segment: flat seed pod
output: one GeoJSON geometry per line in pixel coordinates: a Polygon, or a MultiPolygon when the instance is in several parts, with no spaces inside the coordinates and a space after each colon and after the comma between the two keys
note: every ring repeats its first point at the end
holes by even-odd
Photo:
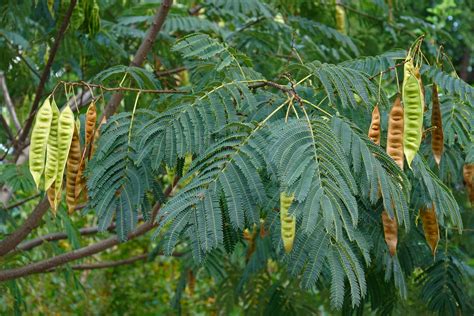
{"type": "Polygon", "coordinates": [[[336,1],[336,14],[335,14],[337,29],[340,33],[345,34],[346,34],[346,14],[345,10],[343,6],[337,3],[339,1],[336,1]]]}
{"type": "Polygon", "coordinates": [[[403,94],[404,114],[404,129],[403,144],[404,152],[409,168],[411,164],[420,146],[422,138],[424,99],[421,80],[418,69],[415,68],[411,59],[404,64],[403,94]]]}
{"type": "Polygon", "coordinates": [[[31,136],[29,158],[29,168],[38,189],[39,187],[40,181],[44,170],[45,164],[46,149],[53,115],[49,98],[47,98],[39,109],[37,114],[31,136]]]}
{"type": "Polygon", "coordinates": [[[372,113],[372,117],[371,124],[369,129],[368,136],[375,144],[380,145],[380,140],[381,132],[380,125],[381,121],[379,108],[377,103],[372,113]]]}
{"type": "Polygon", "coordinates": [[[74,131],[74,127],[75,123],[73,113],[69,105],[62,111],[59,118],[58,133],[58,169],[57,176],[55,182],[55,188],[56,196],[55,203],[56,205],[61,194],[63,180],[63,176],[66,165],[67,159],[69,152],[74,131]]]}
{"type": "Polygon", "coordinates": [[[396,218],[391,219],[387,212],[384,210],[382,213],[382,221],[384,230],[384,234],[385,240],[389,250],[391,256],[394,256],[396,254],[396,250],[398,239],[398,227],[397,223],[396,218]]]}
{"type": "Polygon", "coordinates": [[[434,207],[430,207],[432,208],[427,208],[420,210],[420,216],[422,220],[424,235],[425,233],[425,238],[432,252],[433,256],[435,255],[437,247],[440,237],[439,233],[439,229],[436,212],[434,207]]]}
{"type": "Polygon", "coordinates": [[[81,152],[79,136],[77,125],[76,124],[74,131],[70,148],[66,168],[66,200],[68,207],[69,214],[74,211],[76,205],[75,188],[76,179],[78,171],[81,158],[81,152]]]}
{"type": "Polygon", "coordinates": [[[442,121],[439,98],[436,84],[433,83],[432,94],[433,105],[432,109],[431,124],[433,128],[432,135],[432,151],[436,162],[439,166],[444,148],[444,139],[442,121]]]}
{"type": "Polygon", "coordinates": [[[294,194],[289,195],[283,191],[280,195],[280,214],[281,228],[281,232],[284,248],[286,253],[289,253],[292,249],[295,236],[296,222],[295,216],[291,215],[288,215],[288,211],[292,203],[294,198],[294,194]]]}
{"type": "Polygon", "coordinates": [[[54,182],[53,183],[47,191],[47,196],[50,206],[53,211],[53,213],[56,213],[57,209],[56,198],[54,182]]]}
{"type": "Polygon", "coordinates": [[[468,163],[463,166],[463,176],[467,191],[469,200],[473,205],[474,203],[474,163],[468,163]]]}
{"type": "Polygon", "coordinates": [[[404,110],[401,105],[400,98],[398,95],[395,101],[390,112],[389,117],[387,139],[387,148],[386,150],[389,156],[396,162],[399,167],[403,170],[404,160],[403,142],[404,126],[404,110]]]}
{"type": "Polygon", "coordinates": [[[96,123],[97,116],[95,102],[92,102],[89,106],[86,113],[85,124],[85,143],[84,150],[89,147],[93,139],[96,123]]]}
{"type": "Polygon", "coordinates": [[[48,140],[47,145],[46,159],[45,174],[45,190],[48,190],[54,182],[56,178],[57,173],[58,161],[58,141],[57,143],[58,135],[58,128],[59,116],[60,112],[54,100],[51,103],[52,113],[52,117],[50,131],[48,140]]]}

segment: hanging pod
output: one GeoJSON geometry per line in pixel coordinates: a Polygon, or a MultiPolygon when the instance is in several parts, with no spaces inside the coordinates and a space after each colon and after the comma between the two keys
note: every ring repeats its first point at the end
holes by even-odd
{"type": "Polygon", "coordinates": [[[437,84],[433,83],[432,94],[432,101],[433,101],[431,121],[432,128],[434,128],[432,132],[432,141],[431,139],[432,150],[435,160],[438,165],[439,166],[444,148],[444,139],[442,122],[442,118],[440,109],[440,105],[437,88],[437,84]]]}
{"type": "Polygon", "coordinates": [[[29,168],[38,189],[45,166],[45,161],[46,151],[53,113],[49,98],[47,98],[37,112],[34,126],[32,130],[29,153],[29,168]]]}
{"type": "Polygon", "coordinates": [[[79,134],[79,127],[75,123],[74,131],[70,148],[66,168],[66,201],[68,206],[68,210],[70,214],[74,211],[76,205],[75,188],[76,179],[78,171],[81,158],[81,152],[79,134]]]}
{"type": "Polygon", "coordinates": [[[295,216],[288,214],[289,209],[294,199],[294,194],[289,195],[285,191],[280,194],[280,212],[281,232],[284,248],[286,253],[289,253],[292,249],[295,236],[296,222],[295,216]]]}
{"type": "Polygon", "coordinates": [[[463,176],[466,188],[468,195],[468,197],[471,203],[474,204],[474,163],[466,163],[463,167],[463,176]]]}
{"type": "Polygon", "coordinates": [[[400,96],[398,95],[395,100],[391,110],[389,114],[388,131],[387,136],[387,154],[396,162],[399,167],[403,170],[404,160],[403,141],[404,129],[404,110],[401,104],[400,96]]]}
{"type": "Polygon", "coordinates": [[[375,144],[380,145],[381,129],[381,121],[379,108],[377,104],[374,108],[373,112],[372,113],[372,117],[371,124],[369,129],[368,136],[375,144]]]}
{"type": "Polygon", "coordinates": [[[85,150],[90,147],[93,140],[95,129],[97,117],[95,102],[92,102],[89,106],[86,113],[85,124],[85,143],[84,150],[85,150]]]}
{"type": "Polygon", "coordinates": [[[384,231],[384,235],[385,241],[387,245],[391,256],[394,256],[396,253],[397,244],[398,240],[398,226],[397,221],[395,217],[392,219],[385,210],[382,213],[382,222],[384,231]]]}
{"type": "Polygon", "coordinates": [[[420,210],[420,216],[422,220],[423,229],[426,240],[432,252],[433,256],[435,255],[437,247],[440,237],[439,233],[439,229],[436,212],[434,206],[430,208],[425,208],[420,210]]]}
{"type": "Polygon", "coordinates": [[[52,117],[50,130],[48,139],[47,144],[46,161],[45,172],[45,190],[48,190],[54,182],[56,178],[57,173],[58,161],[58,127],[59,117],[60,113],[55,101],[53,100],[51,104],[52,112],[52,117]]]}
{"type": "MultiPolygon", "coordinates": [[[[74,127],[75,123],[73,113],[68,104],[65,109],[61,113],[59,117],[58,134],[58,166],[57,173],[54,190],[55,190],[55,206],[57,207],[58,202],[60,199],[62,189],[63,177],[64,172],[74,131],[74,127]]],[[[56,208],[52,209],[55,213],[56,208]]]]}
{"type": "Polygon", "coordinates": [[[422,138],[423,117],[424,103],[424,96],[422,86],[421,78],[419,74],[419,69],[414,67],[412,58],[408,56],[409,60],[404,64],[404,77],[402,89],[403,93],[404,117],[404,129],[403,144],[404,152],[409,168],[420,146],[422,138]]]}

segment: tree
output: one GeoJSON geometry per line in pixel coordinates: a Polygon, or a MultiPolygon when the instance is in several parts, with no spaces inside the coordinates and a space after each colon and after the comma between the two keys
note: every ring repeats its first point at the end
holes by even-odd
{"type": "MultiPolygon", "coordinates": [[[[458,234],[470,231],[472,194],[474,89],[464,80],[469,80],[464,45],[470,42],[469,21],[472,17],[459,8],[468,4],[463,1],[443,1],[428,12],[426,3],[295,1],[178,1],[163,0],[159,5],[134,1],[61,0],[2,4],[0,43],[2,50],[0,85],[7,110],[1,112],[3,128],[1,136],[3,197],[0,282],[15,310],[33,309],[24,293],[32,274],[65,272],[65,279],[80,288],[77,272],[134,264],[145,259],[179,267],[180,274],[172,301],[172,308],[222,313],[289,314],[316,313],[318,309],[386,313],[413,308],[445,314],[469,314],[473,309],[467,285],[472,276],[465,261],[472,256],[472,247],[458,234]],[[62,114],[72,108],[77,122],[58,126],[65,136],[65,190],[61,171],[42,175],[44,158],[37,159],[37,149],[51,162],[54,132],[48,132],[34,120],[53,103],[64,104],[62,114]],[[38,174],[24,163],[28,155],[42,164],[38,174]],[[207,285],[190,306],[195,282],[207,285]],[[213,298],[214,306],[204,306],[203,297],[213,298]],[[86,258],[95,255],[102,262],[92,263],[86,258]],[[40,147],[35,137],[45,131],[40,147]],[[170,264],[164,256],[176,257],[170,264]]],[[[44,127],[54,129],[50,116],[44,127]]],[[[153,265],[136,265],[147,272],[153,265]]],[[[124,311],[119,302],[110,309],[124,311]]],[[[129,313],[146,313],[137,308],[129,313]]]]}

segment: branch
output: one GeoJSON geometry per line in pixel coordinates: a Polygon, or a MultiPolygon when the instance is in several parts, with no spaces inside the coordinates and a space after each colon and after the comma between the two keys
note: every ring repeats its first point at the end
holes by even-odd
{"type": "MultiPolygon", "coordinates": [[[[3,128],[6,133],[9,140],[13,143],[14,141],[14,137],[10,128],[3,115],[1,113],[0,116],[0,122],[3,128]]],[[[9,147],[6,151],[5,157],[8,153],[10,148],[9,147]]]]}
{"type": "Polygon", "coordinates": [[[0,257],[3,256],[15,248],[32,230],[38,226],[42,218],[49,208],[49,202],[46,196],[41,201],[22,225],[15,231],[0,242],[0,257]]]}
{"type": "MultiPolygon", "coordinates": [[[[140,67],[143,63],[155,40],[157,35],[161,29],[167,16],[173,1],[171,0],[163,0],[162,4],[155,15],[151,26],[148,32],[143,40],[132,61],[130,64],[130,66],[140,67]]],[[[114,113],[115,113],[123,97],[123,93],[115,93],[112,97],[104,111],[104,115],[107,119],[109,117],[114,113]]]]}
{"type": "Polygon", "coordinates": [[[2,90],[7,108],[9,112],[15,127],[17,131],[21,131],[21,126],[19,121],[12,101],[7,87],[5,78],[4,73],[3,71],[0,71],[0,87],[2,90]]]}
{"type": "Polygon", "coordinates": [[[172,75],[186,70],[186,68],[184,67],[179,67],[177,68],[171,69],[163,71],[156,71],[155,74],[158,77],[163,77],[172,75]]]}
{"type": "Polygon", "coordinates": [[[63,84],[73,86],[84,86],[96,88],[99,88],[105,91],[128,91],[144,93],[159,94],[181,94],[190,93],[186,91],[172,90],[164,89],[160,90],[150,89],[130,88],[126,87],[106,87],[99,84],[95,84],[82,81],[78,82],[70,82],[62,81],[58,84],[63,84]]]}
{"type": "MultiPolygon", "coordinates": [[[[69,262],[95,254],[120,244],[120,241],[117,236],[114,236],[109,238],[88,246],[44,260],[27,265],[22,267],[0,271],[0,281],[5,281],[33,274],[45,272],[51,269],[69,262]]],[[[140,225],[132,232],[127,235],[129,241],[146,233],[156,226],[155,218],[161,207],[161,203],[157,202],[154,206],[151,213],[152,213],[151,220],[140,225]]],[[[177,176],[172,185],[169,186],[164,193],[165,197],[169,196],[172,192],[178,181],[178,177],[177,176]]]]}
{"type": "MultiPolygon", "coordinates": [[[[150,256],[146,253],[144,254],[138,255],[133,257],[121,260],[111,261],[97,262],[99,263],[82,264],[74,265],[70,268],[73,270],[90,270],[107,268],[130,264],[134,263],[138,261],[145,260],[150,256]]],[[[183,254],[181,253],[174,253],[170,256],[176,257],[178,258],[183,256],[183,254]]],[[[56,270],[57,269],[53,269],[47,272],[52,272],[56,270]]]]}
{"type": "Polygon", "coordinates": [[[49,77],[51,68],[56,55],[63,37],[69,24],[72,13],[77,2],[77,0],[71,0],[69,6],[55,40],[49,56],[48,60],[41,76],[40,81],[35,93],[35,98],[32,105],[27,121],[25,123],[24,128],[19,138],[18,143],[23,143],[26,139],[28,135],[33,123],[33,119],[39,105],[40,100],[41,100],[46,83],[49,77]]]}
{"type": "Polygon", "coordinates": [[[28,202],[29,201],[34,199],[40,196],[40,194],[39,193],[24,199],[20,201],[10,205],[7,206],[2,210],[6,211],[13,208],[20,206],[28,202]]]}

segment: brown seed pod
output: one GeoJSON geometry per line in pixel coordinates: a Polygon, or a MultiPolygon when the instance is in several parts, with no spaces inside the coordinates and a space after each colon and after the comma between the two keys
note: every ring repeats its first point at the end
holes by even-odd
{"type": "Polygon", "coordinates": [[[471,204],[474,204],[474,163],[468,163],[464,165],[463,170],[463,176],[469,200],[470,200],[471,204]]]}
{"type": "Polygon", "coordinates": [[[433,256],[435,255],[437,246],[440,238],[439,229],[436,212],[434,206],[430,208],[420,209],[420,216],[422,220],[424,235],[425,233],[425,238],[428,244],[431,249],[433,256]]]}
{"type": "Polygon", "coordinates": [[[53,211],[53,214],[55,214],[57,209],[56,201],[54,200],[58,200],[55,197],[55,184],[53,181],[53,184],[48,188],[47,192],[47,196],[50,206],[53,211]]]}
{"type": "Polygon", "coordinates": [[[404,123],[404,110],[401,104],[401,100],[399,95],[398,95],[393,105],[389,115],[388,131],[387,138],[387,152],[390,157],[396,162],[399,167],[403,170],[404,160],[403,143],[404,123]]]}
{"type": "Polygon", "coordinates": [[[432,94],[433,105],[432,109],[431,124],[433,128],[432,135],[432,151],[436,162],[439,166],[444,147],[444,141],[441,112],[440,109],[440,105],[437,88],[436,84],[433,83],[432,94]]]}
{"type": "Polygon", "coordinates": [[[76,124],[74,131],[71,145],[68,157],[66,169],[66,199],[68,207],[68,210],[70,214],[74,211],[76,204],[75,188],[76,180],[77,175],[81,158],[81,152],[79,136],[77,125],[76,124]]]}
{"type": "Polygon", "coordinates": [[[191,268],[190,270],[189,268],[188,273],[188,286],[189,294],[192,296],[194,294],[195,288],[196,278],[194,273],[191,268]]]}
{"type": "Polygon", "coordinates": [[[94,136],[95,129],[97,117],[95,102],[92,102],[89,106],[87,112],[86,111],[85,126],[85,142],[84,151],[85,149],[90,147],[93,140],[94,136]]]}
{"type": "Polygon", "coordinates": [[[380,145],[380,137],[381,135],[380,122],[381,124],[380,113],[379,109],[378,104],[374,107],[374,109],[372,113],[372,117],[371,124],[369,129],[368,136],[375,144],[380,145]]]}
{"type": "Polygon", "coordinates": [[[391,256],[395,256],[396,250],[398,239],[398,226],[396,218],[391,219],[387,212],[384,210],[382,213],[382,221],[384,230],[384,234],[385,240],[389,250],[391,256]]]}

